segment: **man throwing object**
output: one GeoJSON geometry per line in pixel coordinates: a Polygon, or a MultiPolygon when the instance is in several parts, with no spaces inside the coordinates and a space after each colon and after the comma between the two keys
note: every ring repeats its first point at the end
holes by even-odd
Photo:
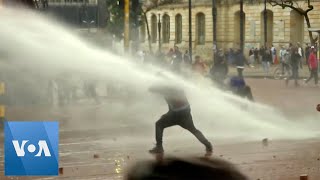
{"type": "Polygon", "coordinates": [[[201,143],[205,145],[206,149],[206,153],[205,156],[210,156],[212,153],[212,145],[198,129],[194,125],[191,113],[191,108],[184,91],[178,88],[166,86],[154,86],[149,89],[150,92],[159,94],[163,96],[168,104],[169,110],[166,114],[162,115],[160,119],[156,123],[155,127],[156,135],[156,146],[148,152],[155,154],[162,154],[164,151],[162,144],[163,130],[168,127],[178,125],[187,130],[191,132],[201,143]]]}

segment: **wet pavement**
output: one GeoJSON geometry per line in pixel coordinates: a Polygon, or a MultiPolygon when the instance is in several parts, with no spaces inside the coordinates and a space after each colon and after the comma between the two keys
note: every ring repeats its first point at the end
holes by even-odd
{"type": "MultiPolygon", "coordinates": [[[[280,67],[280,65],[279,64],[273,65],[270,66],[269,73],[266,75],[261,64],[255,64],[254,67],[245,67],[245,70],[243,71],[243,75],[247,77],[260,78],[264,78],[265,76],[269,78],[274,78],[274,73],[276,69],[280,67]]],[[[305,65],[304,64],[302,68],[303,69],[299,68],[299,77],[302,78],[308,78],[310,75],[309,68],[305,65]]],[[[229,66],[229,75],[237,75],[237,70],[235,67],[231,66],[229,66]]]]}
{"type": "MultiPolygon", "coordinates": [[[[153,136],[148,140],[128,140],[132,136],[142,137],[144,133],[132,130],[131,134],[124,136],[119,135],[123,127],[109,129],[105,128],[86,130],[72,130],[63,127],[66,125],[62,122],[60,136],[60,166],[63,172],[57,177],[4,177],[3,168],[3,136],[0,141],[1,142],[0,155],[1,159],[0,166],[0,179],[77,179],[123,179],[126,169],[135,162],[144,159],[154,159],[146,152],[152,145],[153,136]]],[[[270,140],[267,147],[261,141],[242,143],[237,143],[237,139],[231,142],[225,142],[219,141],[215,143],[214,157],[224,159],[234,163],[238,167],[253,180],[298,180],[301,174],[308,174],[310,180],[320,180],[320,137],[315,139],[288,141],[276,141],[270,140]]],[[[315,110],[316,104],[320,104],[320,88],[311,85],[295,88],[292,84],[288,87],[285,86],[284,82],[279,80],[259,79],[248,79],[247,81],[251,86],[257,102],[262,102],[277,107],[288,116],[302,117],[306,115],[316,117],[320,117],[320,113],[315,110]]],[[[201,156],[203,149],[191,143],[186,144],[179,140],[173,140],[166,144],[166,150],[169,155],[181,157],[192,156],[201,156]]],[[[58,114],[39,107],[37,112],[22,107],[8,108],[8,115],[12,120],[29,118],[42,119],[53,117],[58,114]]],[[[68,115],[59,120],[68,119],[68,115]]]]}

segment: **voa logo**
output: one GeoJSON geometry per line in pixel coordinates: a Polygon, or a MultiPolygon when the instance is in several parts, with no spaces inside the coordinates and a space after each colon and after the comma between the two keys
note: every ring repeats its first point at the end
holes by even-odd
{"type": "MultiPolygon", "coordinates": [[[[30,140],[22,140],[22,141],[20,144],[18,140],[12,140],[12,143],[14,147],[16,153],[18,157],[24,157],[25,155],[25,149],[24,151],[25,146],[28,142],[30,140]]],[[[38,151],[36,155],[34,156],[38,157],[42,156],[42,152],[46,157],[51,157],[51,153],[50,152],[46,141],[44,140],[39,140],[38,145],[37,143],[38,149],[38,151]]],[[[33,144],[29,144],[27,147],[28,152],[30,153],[34,153],[37,149],[35,145],[33,144]]]]}
{"type": "Polygon", "coordinates": [[[47,122],[43,121],[42,122],[26,121],[21,122],[17,121],[6,121],[4,126],[5,134],[5,151],[4,155],[5,163],[5,176],[57,176],[59,167],[59,126],[58,122],[50,121],[47,122]]]}

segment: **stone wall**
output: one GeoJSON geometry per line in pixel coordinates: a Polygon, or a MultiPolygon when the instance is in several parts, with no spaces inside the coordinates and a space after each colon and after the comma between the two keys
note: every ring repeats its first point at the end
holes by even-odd
{"type": "MultiPolygon", "coordinates": [[[[298,40],[301,43],[309,43],[310,41],[308,33],[308,29],[306,24],[304,18],[294,12],[290,8],[283,9],[280,7],[273,7],[268,4],[267,7],[269,20],[267,25],[269,33],[268,42],[269,47],[272,43],[276,48],[280,48],[281,45],[288,45],[290,41],[295,44],[298,40]]],[[[206,59],[210,59],[212,53],[213,25],[211,4],[207,1],[203,3],[197,3],[193,5],[192,14],[192,41],[194,53],[206,57],[206,59]],[[196,17],[197,13],[205,13],[205,30],[206,41],[204,45],[197,45],[196,40],[196,17]]],[[[217,15],[217,32],[218,48],[222,48],[226,49],[230,48],[239,47],[239,17],[236,16],[240,9],[240,5],[236,3],[226,4],[218,4],[217,15]]],[[[247,54],[248,49],[252,47],[260,47],[263,43],[263,38],[264,34],[263,27],[263,15],[262,13],[264,9],[263,3],[244,3],[245,21],[245,53],[247,54]]],[[[177,45],[182,49],[188,49],[188,7],[186,3],[167,6],[163,6],[149,12],[148,12],[147,16],[150,28],[152,14],[156,14],[157,18],[159,13],[161,17],[167,13],[170,17],[170,43],[166,44],[162,44],[163,51],[167,51],[167,49],[174,46],[175,42],[175,17],[178,13],[182,15],[182,43],[177,45]]],[[[320,8],[320,1],[312,2],[314,9],[309,14],[310,21],[312,27],[320,27],[320,16],[316,13],[320,8]]],[[[306,4],[305,1],[300,1],[299,4],[302,8],[306,8],[306,4]]],[[[154,51],[158,49],[158,42],[152,44],[154,51]]],[[[148,49],[147,33],[146,35],[145,48],[148,49]]]]}

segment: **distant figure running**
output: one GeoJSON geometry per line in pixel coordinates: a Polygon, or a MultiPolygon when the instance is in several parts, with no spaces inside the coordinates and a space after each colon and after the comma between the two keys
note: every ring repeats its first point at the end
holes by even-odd
{"type": "Polygon", "coordinates": [[[247,85],[242,77],[235,76],[230,79],[230,88],[233,93],[241,97],[246,98],[251,101],[254,101],[253,94],[252,96],[251,88],[247,85]]]}
{"type": "Polygon", "coordinates": [[[154,86],[150,88],[149,87],[149,91],[153,93],[157,93],[164,96],[170,110],[160,118],[156,123],[156,146],[148,152],[155,154],[161,154],[164,152],[162,144],[163,130],[168,127],[175,126],[173,125],[178,125],[188,130],[203,144],[204,144],[206,148],[206,152],[205,156],[210,156],[212,153],[212,145],[199,130],[195,128],[192,117],[191,112],[190,105],[185,95],[184,91],[178,88],[171,87],[167,86],[154,86]]]}

